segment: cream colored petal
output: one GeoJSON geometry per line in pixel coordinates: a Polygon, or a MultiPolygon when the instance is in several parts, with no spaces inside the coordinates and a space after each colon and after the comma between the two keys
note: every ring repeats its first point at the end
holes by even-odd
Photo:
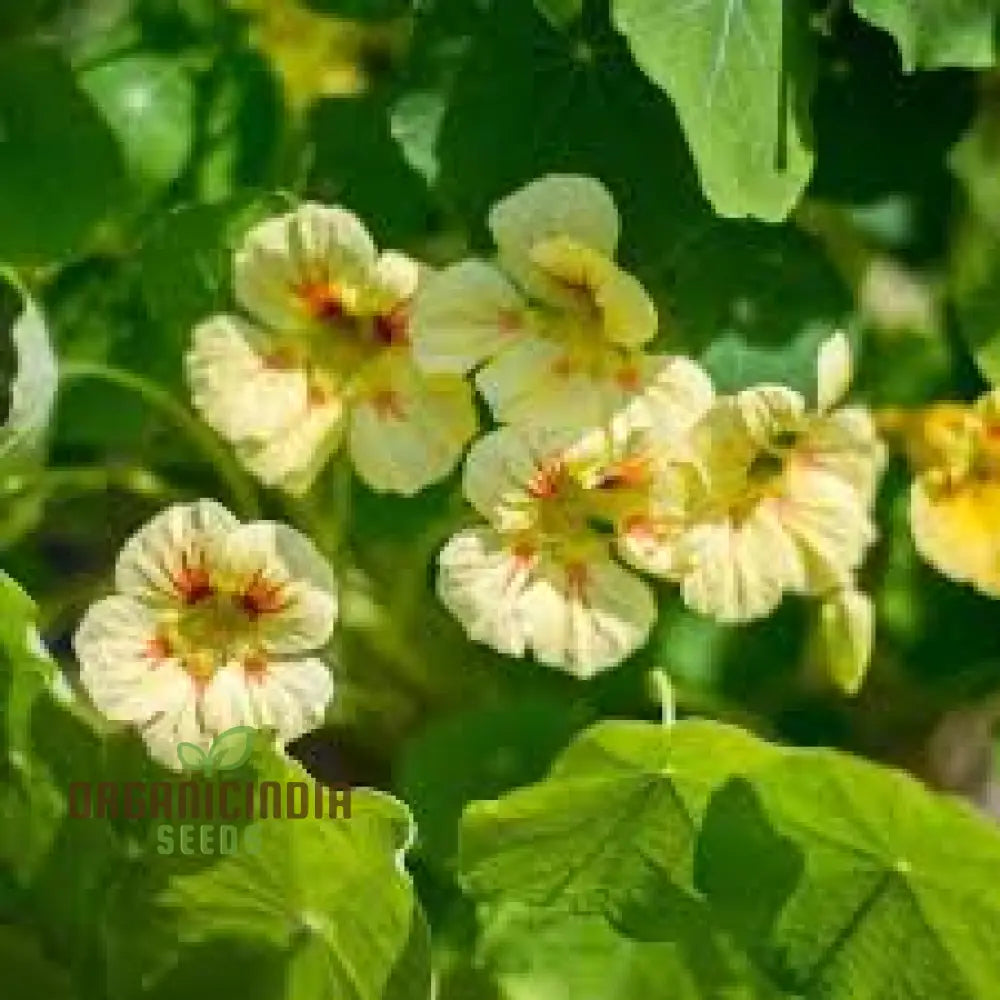
{"type": "Polygon", "coordinates": [[[412,299],[416,293],[421,279],[421,269],[419,263],[402,253],[395,251],[387,251],[382,253],[378,259],[375,270],[375,283],[386,299],[394,303],[406,302],[412,299]]]}
{"type": "Polygon", "coordinates": [[[259,679],[249,684],[249,694],[257,727],[275,729],[281,742],[289,742],[322,725],[334,691],[333,680],[326,665],[320,659],[311,658],[299,660],[274,661],[259,679]]]}
{"type": "Polygon", "coordinates": [[[473,641],[481,642],[502,653],[517,657],[525,656],[528,643],[524,606],[525,592],[531,577],[533,561],[514,550],[509,539],[487,527],[460,532],[447,543],[439,556],[437,590],[440,600],[456,618],[473,641]]]}
{"type": "Polygon", "coordinates": [[[219,556],[219,578],[225,578],[229,592],[242,593],[254,585],[276,589],[279,609],[260,614],[256,622],[257,633],[262,648],[271,654],[296,655],[314,651],[329,642],[337,616],[337,600],[332,571],[321,555],[304,535],[286,526],[270,522],[257,522],[241,527],[229,535],[226,546],[219,556]]]}
{"type": "Polygon", "coordinates": [[[603,316],[604,333],[609,342],[624,347],[637,348],[647,343],[655,337],[658,329],[658,315],[654,302],[640,282],[632,275],[613,265],[608,270],[604,279],[595,290],[595,300],[603,316]]]}
{"type": "Polygon", "coordinates": [[[687,529],[692,496],[698,491],[698,484],[692,481],[694,474],[690,466],[668,464],[655,469],[652,488],[633,509],[627,509],[616,525],[616,535],[618,550],[624,560],[633,567],[662,579],[676,579],[678,572],[677,545],[687,529]]]}
{"type": "Polygon", "coordinates": [[[284,370],[268,363],[263,335],[250,324],[234,316],[218,315],[199,325],[194,331],[192,346],[185,359],[187,375],[194,405],[208,424],[230,442],[266,439],[285,426],[307,408],[309,387],[306,372],[299,370],[284,370]]]}
{"type": "Polygon", "coordinates": [[[739,525],[725,519],[698,524],[683,535],[676,548],[675,564],[682,575],[682,597],[688,607],[724,623],[741,623],[765,617],[775,610],[786,592],[801,589],[804,573],[800,558],[772,506],[763,503],[739,525]]]}
{"type": "Polygon", "coordinates": [[[846,335],[842,330],[838,330],[821,345],[818,358],[817,404],[821,413],[828,412],[846,396],[853,378],[853,367],[850,343],[846,335]]]}
{"type": "Polygon", "coordinates": [[[827,597],[821,605],[819,635],[822,653],[828,672],[840,689],[849,695],[855,695],[860,689],[871,661],[874,646],[875,618],[873,603],[868,596],[852,588],[848,588],[827,597]]]}
{"type": "Polygon", "coordinates": [[[501,423],[522,424],[551,424],[589,426],[598,421],[602,412],[602,401],[589,377],[564,371],[564,363],[568,356],[566,348],[550,340],[535,336],[526,336],[508,347],[476,374],[476,385],[496,420],[501,423]]]}
{"type": "Polygon", "coordinates": [[[343,401],[338,397],[332,397],[321,403],[314,403],[272,437],[264,441],[245,441],[237,444],[237,452],[244,465],[267,486],[280,488],[294,495],[301,495],[307,492],[332,455],[339,449],[343,436],[343,401]]]}
{"type": "Polygon", "coordinates": [[[412,496],[427,486],[444,478],[455,468],[466,445],[476,432],[477,421],[471,388],[465,380],[455,376],[427,376],[421,373],[407,355],[387,355],[366,377],[364,390],[354,404],[350,419],[350,454],[359,476],[374,490],[412,496]]]}
{"type": "Polygon", "coordinates": [[[215,554],[224,543],[227,535],[239,527],[239,521],[216,501],[201,500],[196,502],[175,505],[160,513],[128,540],[118,559],[115,577],[117,590],[124,594],[159,604],[176,601],[179,595],[176,582],[184,569],[203,566],[210,571],[215,561],[215,554]]]}
{"type": "Polygon", "coordinates": [[[682,357],[657,355],[649,356],[641,355],[625,362],[618,376],[618,385],[628,387],[627,394],[623,392],[620,420],[630,429],[648,432],[659,448],[678,454],[685,454],[689,451],[687,437],[694,426],[707,414],[714,400],[714,390],[709,376],[697,363],[682,357]]]}
{"type": "Polygon", "coordinates": [[[217,672],[208,684],[203,693],[201,701],[201,710],[205,729],[214,736],[238,726],[252,726],[256,725],[249,688],[250,683],[242,666],[232,662],[217,672]]]}
{"type": "Polygon", "coordinates": [[[605,555],[597,555],[584,562],[565,563],[552,559],[543,560],[523,601],[523,614],[528,632],[529,643],[540,662],[566,671],[581,679],[588,679],[623,662],[646,642],[656,618],[656,602],[650,588],[630,572],[605,555]]]}
{"type": "Polygon", "coordinates": [[[916,547],[924,559],[949,579],[971,585],[988,596],[1000,597],[1000,482],[968,483],[950,492],[935,490],[923,479],[916,479],[910,493],[910,523],[916,547]]]}
{"type": "Polygon", "coordinates": [[[784,495],[779,502],[781,522],[797,546],[806,569],[804,589],[808,593],[820,593],[849,586],[869,547],[874,543],[876,532],[865,502],[858,492],[842,479],[821,470],[791,468],[787,474],[784,495]]]}
{"type": "Polygon", "coordinates": [[[483,361],[517,341],[531,325],[526,303],[506,278],[492,265],[475,259],[453,265],[427,279],[416,296],[411,324],[411,338],[415,361],[428,373],[465,374],[483,361]]]}
{"type": "Polygon", "coordinates": [[[173,691],[173,702],[141,730],[141,735],[152,757],[166,767],[176,771],[183,770],[176,748],[182,743],[191,743],[207,751],[211,745],[212,735],[202,724],[201,697],[188,677],[185,684],[178,682],[173,691]]]}
{"type": "Polygon", "coordinates": [[[376,266],[376,248],[366,228],[354,214],[344,209],[308,203],[285,215],[267,219],[249,232],[234,260],[234,293],[241,306],[266,325],[279,330],[293,328],[309,321],[294,291],[303,284],[325,282],[337,285],[363,286],[368,283],[376,266]]]}
{"type": "Polygon", "coordinates": [[[799,393],[782,386],[760,386],[738,392],[735,398],[736,405],[749,437],[759,446],[769,445],[778,437],[790,432],[796,432],[802,429],[806,410],[805,401],[799,393]]]}
{"type": "Polygon", "coordinates": [[[178,685],[190,686],[190,680],[175,660],[153,656],[154,643],[158,636],[158,621],[153,609],[129,597],[113,596],[98,602],[88,610],[74,638],[74,650],[80,665],[81,682],[98,710],[112,721],[143,725],[175,702],[178,685]]]}
{"type": "MultiPolygon", "coordinates": [[[[620,218],[612,196],[601,183],[590,178],[572,175],[549,175],[533,182],[499,202],[490,213],[489,224],[503,265],[526,289],[538,284],[539,272],[531,258],[534,247],[543,241],[558,237],[567,237],[610,258],[616,253],[620,230],[620,218]]],[[[542,280],[542,289],[549,283],[542,280]]]]}
{"type": "Polygon", "coordinates": [[[524,531],[535,523],[536,501],[531,497],[529,488],[536,477],[564,461],[571,448],[580,441],[580,436],[566,428],[535,425],[524,427],[503,427],[484,436],[473,445],[465,464],[463,478],[463,490],[466,498],[481,515],[495,527],[506,532],[524,531]]]}
{"type": "Polygon", "coordinates": [[[827,415],[811,420],[796,449],[796,460],[805,466],[821,469],[840,477],[848,483],[870,504],[874,502],[877,487],[886,463],[886,448],[878,437],[874,421],[870,412],[866,408],[853,406],[839,409],[827,415]]]}

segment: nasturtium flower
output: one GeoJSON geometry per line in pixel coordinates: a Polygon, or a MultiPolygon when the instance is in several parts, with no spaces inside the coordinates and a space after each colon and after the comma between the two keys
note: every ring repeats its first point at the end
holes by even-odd
{"type": "Polygon", "coordinates": [[[411,495],[451,472],[477,427],[471,389],[460,376],[426,376],[413,363],[410,340],[410,303],[420,281],[419,265],[400,253],[378,251],[360,219],[343,208],[306,204],[291,213],[267,219],[249,233],[233,264],[235,297],[247,316],[214,315],[196,328],[186,364],[195,407],[218,433],[233,443],[242,462],[265,484],[304,493],[344,440],[357,473],[373,489],[411,495]]]}
{"type": "Polygon", "coordinates": [[[621,222],[612,196],[597,180],[571,175],[551,175],[530,184],[497,204],[488,220],[497,248],[497,261],[463,260],[428,279],[415,301],[412,328],[415,358],[427,372],[465,374],[477,368],[476,383],[498,423],[572,423],[580,427],[603,426],[617,419],[632,427],[658,426],[666,435],[694,409],[705,406],[712,396],[710,380],[696,363],[681,357],[647,354],[642,350],[658,333],[657,309],[642,285],[615,262],[621,222]]]}
{"type": "Polygon", "coordinates": [[[911,449],[917,472],[910,496],[911,527],[917,548],[925,560],[950,579],[969,584],[989,596],[1000,597],[1000,389],[995,389],[970,406],[958,403],[939,403],[921,415],[918,440],[911,449]]]}
{"type": "Polygon", "coordinates": [[[338,610],[333,571],[307,538],[291,528],[271,522],[242,523],[219,504],[204,500],[165,509],[127,542],[116,565],[115,593],[91,606],[74,638],[81,680],[97,708],[112,720],[137,726],[152,755],[167,766],[178,768],[177,745],[183,741],[207,749],[215,735],[239,725],[271,730],[285,743],[318,726],[333,692],[329,670],[317,654],[330,639],[338,610]]]}
{"type": "Polygon", "coordinates": [[[539,662],[587,679],[619,663],[644,644],[656,617],[655,597],[647,584],[613,558],[614,531],[640,506],[653,474],[654,454],[631,442],[618,443],[604,431],[575,436],[534,426],[501,428],[478,441],[469,454],[464,475],[465,496],[487,523],[461,531],[446,544],[439,557],[438,594],[472,639],[513,657],[522,657],[531,652],[539,662]]]}
{"type": "Polygon", "coordinates": [[[649,509],[632,517],[619,545],[628,562],[651,573],[679,581],[686,605],[721,622],[743,622],[770,615],[786,593],[821,596],[853,587],[854,578],[876,534],[871,512],[884,455],[870,413],[861,407],[837,407],[850,384],[851,366],[847,338],[837,333],[820,352],[818,406],[811,412],[801,394],[782,386],[758,386],[718,399],[690,433],[690,464],[667,467],[651,493],[649,509]]]}

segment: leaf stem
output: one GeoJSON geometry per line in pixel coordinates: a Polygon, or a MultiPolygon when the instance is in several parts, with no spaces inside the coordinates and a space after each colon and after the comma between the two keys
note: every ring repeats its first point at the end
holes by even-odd
{"type": "Polygon", "coordinates": [[[260,510],[256,488],[217,436],[168,392],[141,376],[134,373],[100,364],[81,362],[67,362],[60,366],[60,377],[63,383],[90,379],[103,381],[139,396],[145,403],[165,417],[189,439],[215,469],[220,479],[226,484],[240,516],[252,520],[259,516],[260,510]]]}

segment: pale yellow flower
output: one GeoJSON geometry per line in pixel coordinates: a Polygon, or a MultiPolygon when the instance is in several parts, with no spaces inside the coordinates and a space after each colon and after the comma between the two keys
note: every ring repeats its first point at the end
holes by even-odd
{"type": "Polygon", "coordinates": [[[270,729],[285,743],[320,725],[333,690],[329,670],[316,653],[330,640],[338,609],[332,570],[304,536],[290,528],[269,522],[242,524],[220,505],[205,500],[171,507],[145,526],[125,545],[116,567],[116,593],[91,606],[74,638],[82,683],[98,709],[113,721],[136,725],[156,760],[178,769],[177,745],[185,741],[207,749],[215,735],[239,725],[270,729]]]}
{"type": "Polygon", "coordinates": [[[291,213],[268,219],[249,233],[235,259],[234,284],[237,301],[250,318],[217,314],[196,328],[186,367],[195,405],[212,428],[233,443],[242,462],[266,484],[301,493],[307,490],[330,457],[345,443],[358,473],[373,489],[411,495],[452,471],[477,426],[471,388],[458,376],[426,376],[412,363],[409,306],[420,280],[418,265],[398,252],[379,253],[358,217],[343,209],[307,204],[291,213]]]}
{"type": "Polygon", "coordinates": [[[578,427],[605,426],[617,420],[630,427],[658,426],[667,436],[678,431],[706,408],[712,397],[711,384],[702,369],[686,358],[644,354],[643,349],[657,334],[658,318],[654,303],[638,281],[615,262],[621,220],[610,193],[593,178],[554,174],[532,183],[497,204],[488,220],[497,248],[497,263],[469,259],[444,270],[428,281],[415,302],[413,328],[415,359],[429,372],[464,374],[478,368],[475,382],[499,423],[570,423],[578,427]]]}
{"type": "Polygon", "coordinates": [[[471,638],[509,655],[521,657],[532,652],[538,661],[586,679],[621,662],[645,643],[657,613],[651,589],[612,557],[612,538],[617,525],[627,518],[650,482],[652,459],[646,452],[616,447],[605,433],[595,432],[582,439],[532,426],[500,428],[474,445],[467,462],[464,483],[466,497],[487,523],[458,533],[441,552],[438,591],[443,602],[459,620],[471,638]]]}
{"type": "Polygon", "coordinates": [[[950,579],[969,584],[989,596],[1000,597],[1000,390],[993,390],[971,406],[949,403],[936,405],[921,416],[919,441],[912,451],[918,470],[910,495],[911,526],[918,551],[927,561],[950,579]]]}
{"type": "Polygon", "coordinates": [[[846,338],[839,334],[824,345],[820,355],[818,408],[810,413],[801,394],[780,386],[761,386],[719,399],[691,431],[691,462],[685,466],[668,465],[652,490],[648,509],[633,516],[619,542],[624,556],[636,567],[679,582],[686,605],[723,622],[744,622],[771,614],[786,593],[820,595],[853,587],[854,577],[876,535],[871,510],[884,456],[869,413],[861,408],[836,408],[850,382],[850,358],[846,338]]]}

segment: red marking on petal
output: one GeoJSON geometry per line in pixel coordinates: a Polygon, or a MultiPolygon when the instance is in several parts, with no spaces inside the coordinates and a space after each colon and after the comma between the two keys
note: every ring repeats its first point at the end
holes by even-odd
{"type": "Polygon", "coordinates": [[[600,489],[631,488],[637,488],[645,485],[649,482],[650,474],[650,464],[647,456],[634,456],[615,463],[607,467],[602,474],[598,484],[600,489]]]}
{"type": "Polygon", "coordinates": [[[213,596],[214,592],[209,573],[203,562],[203,558],[199,556],[197,564],[192,564],[187,553],[181,556],[181,568],[173,578],[174,587],[184,603],[188,605],[195,605],[213,596]]]}
{"type": "Polygon", "coordinates": [[[269,662],[266,656],[261,652],[254,652],[247,655],[243,661],[243,669],[247,681],[258,685],[262,683],[267,675],[269,667],[269,662]]]}
{"type": "Polygon", "coordinates": [[[652,521],[647,515],[632,515],[625,520],[624,525],[624,530],[626,534],[640,540],[651,540],[655,538],[655,529],[652,521]]]}
{"type": "Polygon", "coordinates": [[[234,599],[237,604],[252,620],[256,620],[265,615],[278,613],[286,609],[288,605],[288,600],[283,585],[268,583],[259,572],[254,576],[244,592],[234,599]]]}
{"type": "Polygon", "coordinates": [[[512,308],[506,308],[500,310],[497,315],[497,322],[499,330],[503,333],[508,334],[514,333],[523,329],[524,325],[524,317],[520,311],[512,308]]]}
{"type": "Polygon", "coordinates": [[[307,282],[298,286],[295,291],[310,317],[321,322],[334,322],[343,318],[346,314],[339,288],[328,282],[307,282]]]}
{"type": "Polygon", "coordinates": [[[157,635],[148,640],[145,646],[145,655],[153,661],[153,668],[172,655],[172,647],[168,639],[165,636],[157,635]]]}
{"type": "Polygon", "coordinates": [[[405,420],[405,413],[399,393],[390,389],[381,389],[372,393],[370,400],[372,406],[380,418],[384,420],[390,418],[398,420],[405,420]]]}
{"type": "Polygon", "coordinates": [[[616,375],[616,381],[621,388],[627,391],[638,391],[641,387],[641,376],[638,368],[633,365],[629,365],[619,370],[616,375]]]}
{"type": "Polygon", "coordinates": [[[581,563],[571,563],[566,568],[567,589],[571,594],[582,598],[585,594],[589,580],[588,570],[585,564],[581,563]]]}
{"type": "Polygon", "coordinates": [[[573,374],[574,370],[573,364],[568,356],[563,356],[554,363],[551,369],[554,374],[561,377],[567,377],[573,374]]]}
{"type": "Polygon", "coordinates": [[[408,344],[409,316],[405,306],[398,306],[389,313],[375,316],[373,331],[376,340],[383,346],[396,346],[408,344]]]}
{"type": "Polygon", "coordinates": [[[560,491],[563,471],[563,465],[557,461],[538,468],[528,481],[527,488],[528,494],[537,500],[552,499],[558,495],[560,491]]]}

